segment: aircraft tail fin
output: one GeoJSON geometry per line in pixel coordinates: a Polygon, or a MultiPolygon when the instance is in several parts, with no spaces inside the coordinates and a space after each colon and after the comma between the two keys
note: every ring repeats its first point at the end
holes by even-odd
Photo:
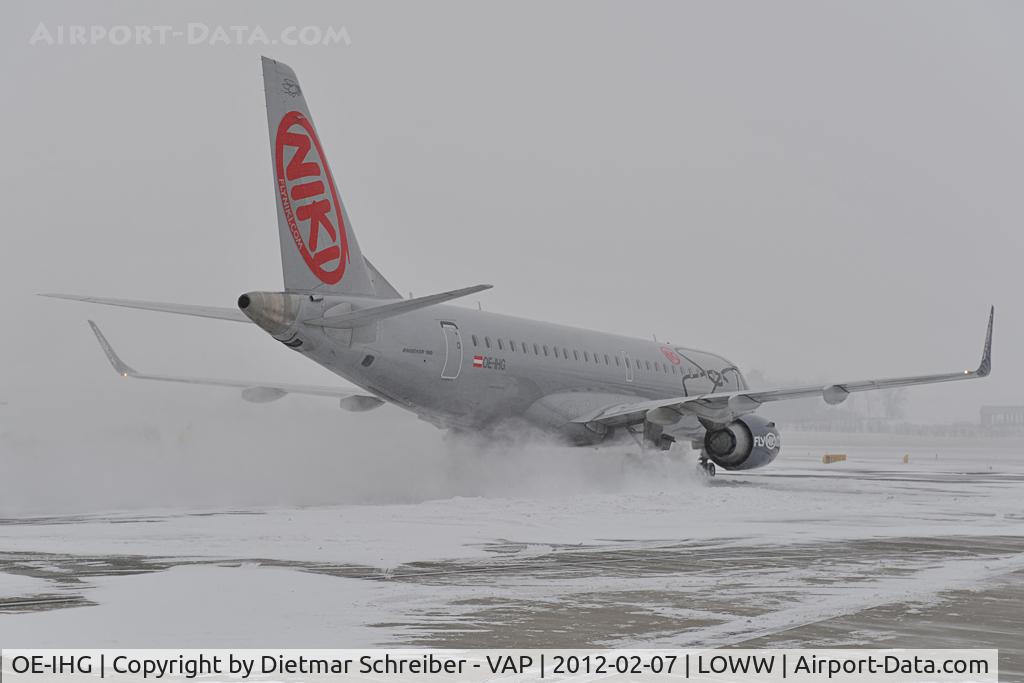
{"type": "Polygon", "coordinates": [[[284,282],[286,291],[393,297],[389,285],[376,292],[373,273],[364,258],[337,189],[298,80],[293,70],[285,64],[263,57],[262,63],[274,178],[284,282]]]}

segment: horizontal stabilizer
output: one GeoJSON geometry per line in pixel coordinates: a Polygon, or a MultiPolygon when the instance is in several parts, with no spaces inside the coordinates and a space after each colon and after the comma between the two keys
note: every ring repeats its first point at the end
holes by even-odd
{"type": "Polygon", "coordinates": [[[462,297],[492,288],[492,285],[477,285],[471,287],[420,297],[401,300],[395,303],[369,307],[342,314],[304,320],[305,324],[334,329],[348,329],[366,325],[377,320],[395,316],[462,297]]]}
{"type": "Polygon", "coordinates": [[[235,308],[226,308],[207,306],[154,302],[128,299],[108,298],[52,293],[44,293],[40,296],[139,309],[240,322],[252,322],[243,313],[235,308]]]}

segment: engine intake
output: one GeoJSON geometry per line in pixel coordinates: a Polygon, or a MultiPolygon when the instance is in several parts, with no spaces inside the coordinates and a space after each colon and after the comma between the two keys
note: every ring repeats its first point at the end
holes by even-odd
{"type": "Polygon", "coordinates": [[[705,454],[718,466],[728,470],[742,470],[759,468],[770,464],[779,453],[781,444],[779,433],[773,422],[757,415],[744,415],[726,426],[714,429],[710,429],[706,432],[703,446],[705,454]]]}

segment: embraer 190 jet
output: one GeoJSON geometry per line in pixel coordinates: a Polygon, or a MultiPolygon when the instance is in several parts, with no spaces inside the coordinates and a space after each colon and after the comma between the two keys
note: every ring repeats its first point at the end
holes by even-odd
{"type": "Polygon", "coordinates": [[[491,434],[502,424],[526,425],[580,446],[633,438],[643,446],[666,450],[677,440],[688,441],[697,449],[703,471],[754,469],[773,462],[782,445],[774,422],[755,413],[764,403],[817,396],[830,404],[840,404],[850,393],[984,377],[991,372],[992,309],[978,369],[950,373],[752,390],[735,364],[719,355],[684,347],[446,305],[448,301],[490,288],[485,284],[422,297],[403,298],[363,254],[336,187],[298,79],[290,67],[264,57],[262,62],[285,291],[242,293],[236,309],[54,294],[48,296],[255,324],[290,349],[305,356],[362,389],[353,389],[163,376],[137,372],[120,360],[94,323],[89,322],[115,369],[124,377],[239,387],[245,400],[265,403],[291,393],[339,397],[342,408],[361,412],[390,402],[445,430],[491,434]]]}

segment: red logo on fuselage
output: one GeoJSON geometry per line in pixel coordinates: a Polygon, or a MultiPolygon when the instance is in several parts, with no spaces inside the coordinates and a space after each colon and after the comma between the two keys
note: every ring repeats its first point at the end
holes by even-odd
{"type": "Polygon", "coordinates": [[[309,119],[297,111],[289,111],[280,121],[275,140],[275,168],[280,202],[295,245],[310,269],[317,278],[327,284],[336,284],[343,277],[349,257],[345,226],[335,186],[319,141],[309,119]],[[294,150],[286,165],[285,154],[286,147],[294,150]]]}
{"type": "Polygon", "coordinates": [[[675,351],[668,347],[662,346],[661,350],[664,356],[674,365],[678,365],[681,363],[681,359],[675,351]]]}

